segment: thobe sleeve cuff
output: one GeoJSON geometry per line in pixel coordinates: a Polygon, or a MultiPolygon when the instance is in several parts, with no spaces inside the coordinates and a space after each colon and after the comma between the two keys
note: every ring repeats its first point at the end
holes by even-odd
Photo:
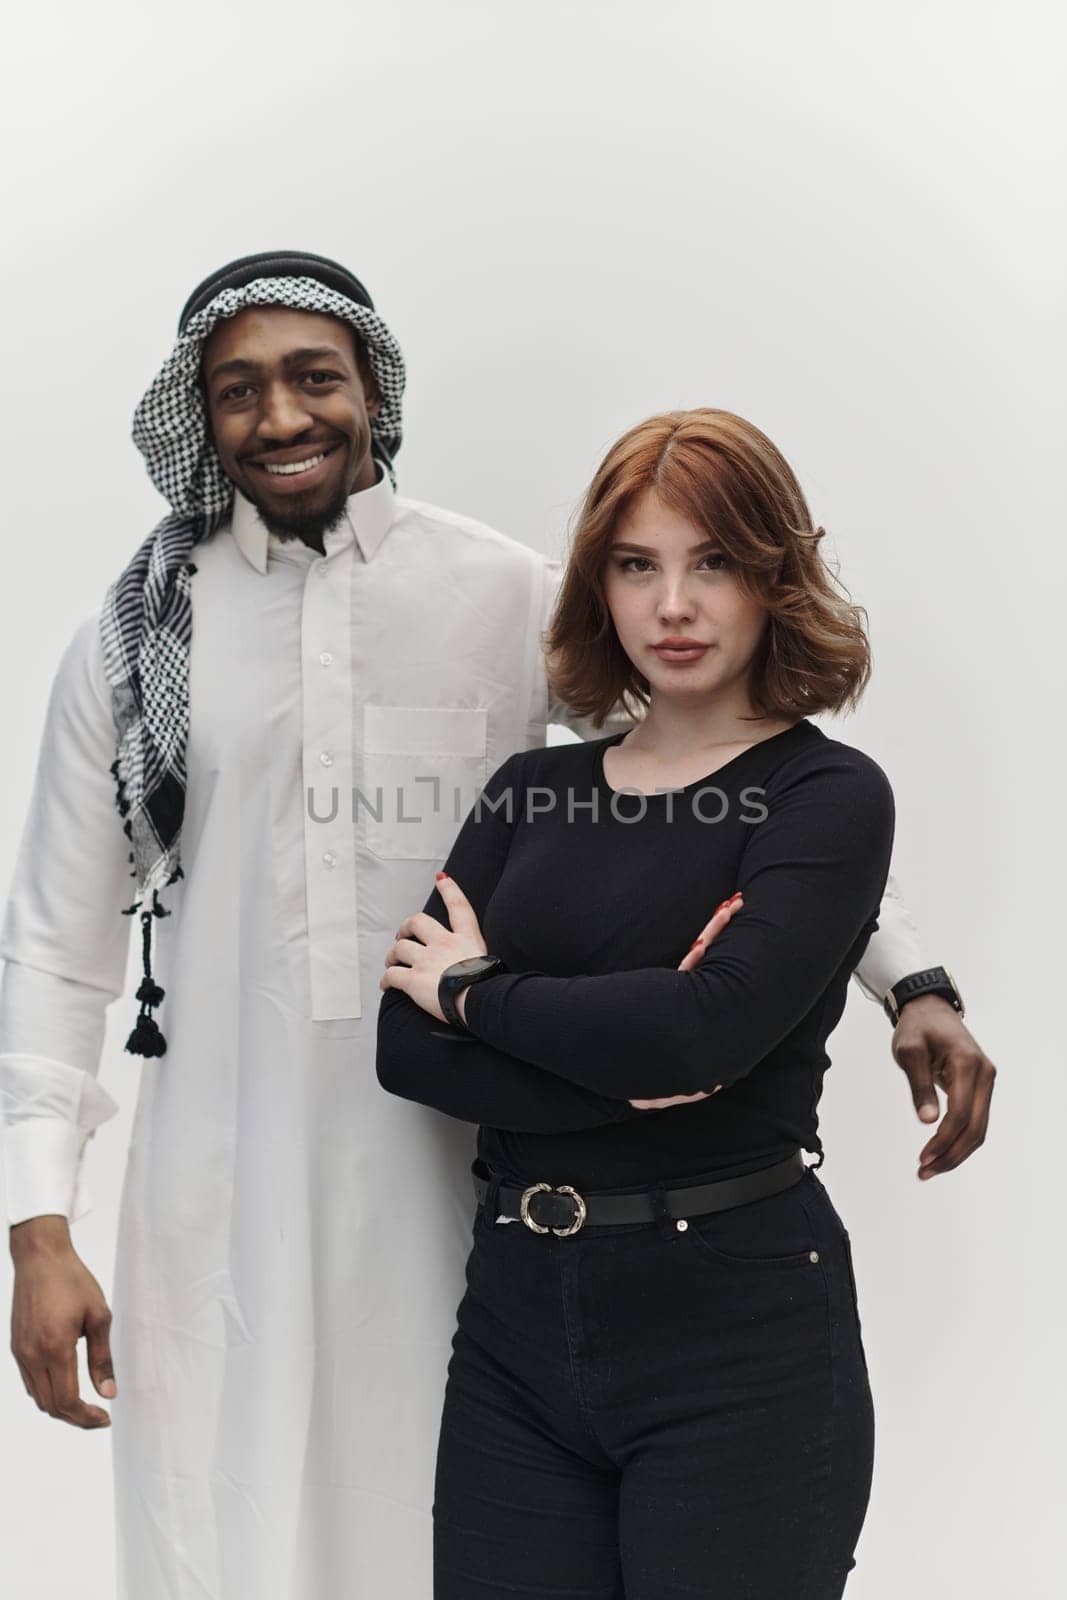
{"type": "Polygon", "coordinates": [[[6,1214],[9,1227],[34,1216],[59,1214],[74,1222],[92,1207],[83,1169],[86,1145],[100,1124],[118,1113],[117,1104],[90,1073],[48,1059],[9,1054],[0,1057],[0,1146],[6,1193],[6,1214]]]}
{"type": "Polygon", "coordinates": [[[908,975],[933,964],[926,959],[919,931],[901,896],[897,881],[889,875],[879,913],[879,926],[869,943],[855,974],[858,984],[868,997],[880,1005],[891,987],[908,975]]]}

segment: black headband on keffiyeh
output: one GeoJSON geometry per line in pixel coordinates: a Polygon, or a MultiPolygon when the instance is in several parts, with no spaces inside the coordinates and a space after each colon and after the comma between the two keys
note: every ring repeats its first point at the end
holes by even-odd
{"type": "Polygon", "coordinates": [[[304,252],[278,251],[243,258],[219,270],[194,290],[182,311],[176,345],[134,412],[133,439],[144,456],[151,479],[172,507],[107,593],[101,613],[101,636],[119,748],[111,771],[117,783],[117,804],[129,842],[138,895],[125,914],[141,917],[143,976],[137,995],[141,1010],[125,1049],[144,1056],[162,1056],[167,1044],[152,1014],[165,995],[151,974],[152,918],[169,915],[159,901],[159,891],[181,878],[180,845],[186,786],[190,646],[192,641],[191,552],[230,512],[234,491],[212,443],[199,381],[203,344],[217,323],[250,305],[276,306],[331,315],[351,324],[361,339],[382,397],[379,412],[371,421],[371,449],[395,483],[392,461],[402,442],[402,400],[405,372],[401,350],[359,280],[334,261],[304,252]]]}

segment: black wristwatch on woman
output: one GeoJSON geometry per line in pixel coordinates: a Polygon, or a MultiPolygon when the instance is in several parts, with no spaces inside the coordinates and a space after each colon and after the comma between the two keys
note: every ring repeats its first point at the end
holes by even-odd
{"type": "Polygon", "coordinates": [[[933,967],[907,976],[888,990],[883,1002],[885,1011],[895,1028],[903,1006],[912,1000],[926,994],[936,994],[948,1000],[954,1007],[962,1018],[965,1014],[963,1000],[952,976],[944,967],[933,967]]]}
{"type": "Polygon", "coordinates": [[[438,1001],[446,1020],[454,1027],[466,1033],[470,1033],[458,1011],[456,1003],[459,994],[465,989],[486,978],[507,971],[506,965],[501,959],[488,956],[476,956],[459,961],[446,968],[440,978],[438,988],[438,1001]]]}

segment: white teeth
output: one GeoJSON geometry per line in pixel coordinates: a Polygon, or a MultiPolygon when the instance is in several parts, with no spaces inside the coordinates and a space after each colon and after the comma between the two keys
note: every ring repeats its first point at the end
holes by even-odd
{"type": "Polygon", "coordinates": [[[266,471],[273,475],[293,475],[307,471],[316,466],[326,458],[324,452],[301,462],[279,465],[266,465],[266,471]]]}

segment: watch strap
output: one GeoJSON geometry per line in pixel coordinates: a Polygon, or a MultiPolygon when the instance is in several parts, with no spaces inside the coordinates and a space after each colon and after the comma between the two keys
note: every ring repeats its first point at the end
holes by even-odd
{"type": "Polygon", "coordinates": [[[503,959],[487,957],[483,966],[472,971],[463,971],[464,963],[457,963],[443,971],[438,986],[438,1000],[443,1014],[450,1025],[463,1034],[471,1034],[458,1009],[457,1000],[460,993],[478,982],[507,970],[503,959]]]}
{"type": "Polygon", "coordinates": [[[890,1021],[895,1027],[904,1004],[923,995],[936,994],[948,1000],[962,1017],[965,1013],[963,999],[950,973],[943,966],[936,966],[908,975],[890,988],[885,997],[883,1007],[890,1021]]]}

